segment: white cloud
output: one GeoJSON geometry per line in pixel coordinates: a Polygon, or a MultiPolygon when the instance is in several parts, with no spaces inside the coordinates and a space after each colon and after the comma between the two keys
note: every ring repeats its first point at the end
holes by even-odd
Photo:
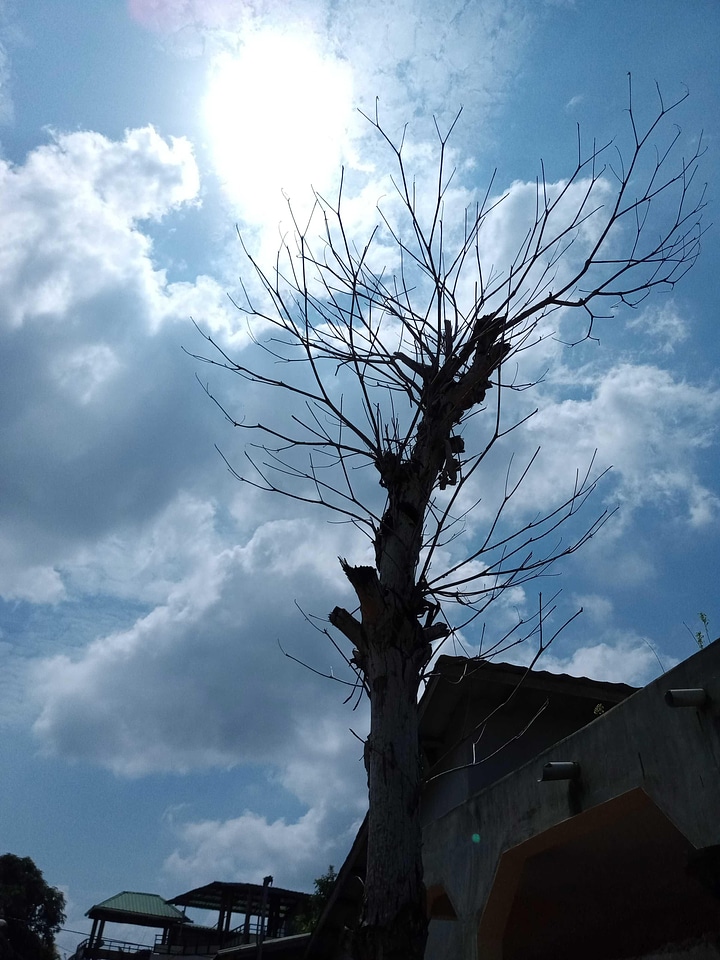
{"type": "Polygon", "coordinates": [[[213,331],[222,330],[233,343],[242,343],[235,312],[218,281],[202,276],[197,281],[168,284],[164,272],[154,267],[152,243],[138,221],[161,218],[183,204],[193,204],[198,192],[198,172],[189,142],[181,138],[167,142],[151,127],[130,131],[117,143],[91,131],[56,135],[53,142],[31,152],[22,166],[0,163],[0,218],[5,226],[0,241],[0,338],[4,370],[0,390],[4,415],[0,430],[4,491],[0,523],[5,561],[0,587],[3,597],[53,602],[63,597],[63,569],[79,545],[154,514],[176,495],[178,482],[206,465],[189,451],[206,434],[212,411],[192,389],[192,366],[181,353],[177,322],[182,320],[192,341],[191,311],[213,331]]]}
{"type": "MultiPolygon", "coordinates": [[[[249,343],[250,339],[244,319],[229,301],[226,290],[216,279],[202,274],[192,282],[180,281],[168,284],[162,294],[153,298],[156,319],[154,330],[167,320],[193,318],[204,332],[216,336],[221,335],[223,345],[238,353],[249,343]]],[[[187,343],[188,349],[199,348],[192,331],[188,330],[187,343]]]]}
{"type": "MultiPolygon", "coordinates": [[[[3,333],[9,367],[4,383],[7,416],[0,431],[7,490],[2,519],[6,557],[0,587],[7,597],[42,602],[76,602],[82,598],[144,606],[147,611],[84,644],[72,640],[32,666],[17,660],[17,682],[37,708],[36,736],[43,750],[65,758],[99,764],[125,775],[266,762],[313,811],[323,790],[343,767],[343,737],[335,731],[364,722],[363,712],[341,724],[343,691],[283,657],[277,645],[325,670],[340,668],[326,640],[305,624],[292,602],[296,596],[307,611],[324,613],[350,593],[335,557],[349,547],[347,529],[311,523],[231,482],[226,499],[238,503],[221,523],[214,502],[191,492],[214,476],[213,492],[223,491],[225,472],[211,445],[218,411],[193,387],[192,368],[180,352],[176,323],[190,314],[237,350],[248,341],[218,282],[209,278],[169,284],[152,262],[152,245],[134,218],[160,216],[197,195],[196,169],[188,145],[168,144],[151,129],[115,144],[97,135],[73,134],[31,154],[23,168],[4,167],[7,188],[2,200],[15,228],[15,248],[8,249],[0,296],[15,307],[12,326],[3,333]],[[135,177],[132,196],[124,167],[135,177]]],[[[245,407],[253,392],[242,391],[245,407]]]]}
{"type": "MultiPolygon", "coordinates": [[[[289,740],[293,747],[279,752],[282,760],[276,779],[309,809],[295,818],[271,818],[248,810],[228,820],[182,820],[182,810],[173,815],[171,825],[179,844],[163,865],[163,873],[176,884],[196,884],[219,877],[258,882],[268,873],[281,878],[283,885],[298,889],[311,889],[313,879],[329,864],[339,865],[344,858],[366,809],[366,776],[362,756],[362,747],[336,715],[321,715],[318,710],[308,710],[289,740]]],[[[352,716],[357,726],[366,722],[364,710],[352,716]]]]}
{"type": "Polygon", "coordinates": [[[164,278],[152,269],[150,240],[134,227],[138,220],[158,219],[177,206],[196,197],[200,183],[190,144],[183,138],[172,138],[168,145],[152,127],[128,131],[122,142],[113,142],[95,132],[56,134],[53,143],[34,149],[20,168],[0,160],[0,212],[4,225],[0,248],[0,314],[11,327],[17,327],[34,318],[61,318],[66,312],[127,284],[137,288],[162,286],[164,278]]]}
{"type": "Polygon", "coordinates": [[[442,6],[426,1],[403,0],[389,8],[379,0],[374,0],[361,8],[345,0],[332,10],[331,29],[342,51],[352,63],[363,105],[372,112],[377,95],[391,129],[399,130],[404,123],[421,112],[426,118],[436,114],[444,123],[464,103],[468,111],[468,122],[476,129],[502,98],[512,79],[530,35],[533,19],[523,4],[498,2],[467,4],[457,2],[442,6]]]}
{"type": "Polygon", "coordinates": [[[584,101],[585,98],[583,94],[576,94],[566,103],[565,108],[567,112],[571,112],[584,101]]]}
{"type": "Polygon", "coordinates": [[[178,885],[196,885],[213,880],[220,876],[225,880],[261,883],[264,876],[270,874],[281,879],[282,885],[294,889],[311,890],[313,879],[331,863],[337,866],[343,859],[358,827],[358,820],[339,824],[327,810],[341,798],[328,794],[328,803],[312,809],[295,821],[289,822],[281,818],[271,821],[261,815],[248,811],[238,817],[223,821],[200,821],[183,823],[177,829],[181,846],[166,859],[163,868],[165,875],[178,885]]]}
{"type": "Polygon", "coordinates": [[[157,605],[167,604],[173,592],[184,585],[189,591],[193,576],[210,565],[212,558],[222,554],[224,545],[215,528],[215,508],[213,503],[181,491],[151,522],[131,530],[113,531],[106,537],[81,546],[65,559],[64,572],[69,586],[76,594],[112,596],[139,600],[157,605]]]}
{"type": "MultiPolygon", "coordinates": [[[[261,523],[246,545],[225,548],[205,504],[181,503],[170,520],[170,542],[158,536],[170,519],[166,516],[136,555],[140,559],[150,543],[158,546],[157,554],[142,564],[129,563],[136,581],[158,577],[144,595],[162,594],[164,578],[166,598],[127,629],[97,639],[84,649],[37,662],[31,687],[40,713],[34,729],[45,749],[69,757],[90,760],[127,775],[213,766],[229,766],[242,761],[287,763],[301,747],[304,754],[317,748],[308,732],[309,716],[316,717],[321,706],[336,718],[341,693],[331,681],[324,681],[282,656],[277,642],[298,659],[343,667],[326,640],[307,625],[293,603],[294,596],[309,613],[325,613],[349,591],[335,558],[348,537],[327,524],[321,528],[302,519],[261,523]]],[[[121,572],[127,559],[114,557],[121,572]]],[[[100,576],[95,589],[104,585],[100,576]]]]}
{"type": "Polygon", "coordinates": [[[720,497],[711,491],[699,486],[694,486],[690,493],[689,502],[689,519],[692,527],[707,527],[718,518],[720,511],[720,497]]]}
{"type": "Polygon", "coordinates": [[[119,371],[120,365],[115,351],[104,343],[84,344],[57,357],[51,368],[55,375],[60,386],[84,405],[95,399],[103,384],[112,378],[115,373],[119,371]]]}
{"type": "Polygon", "coordinates": [[[43,752],[104,766],[125,777],[249,763],[261,768],[306,808],[298,817],[275,820],[252,810],[226,821],[184,820],[180,811],[171,820],[179,845],[165,863],[164,874],[178,886],[221,877],[249,879],[275,873],[289,886],[310,887],[321,863],[339,863],[365,806],[365,778],[361,746],[347,727],[364,736],[367,720],[365,706],[355,712],[342,703],[350,689],[319,677],[282,655],[277,640],[289,654],[325,672],[349,675],[327,639],[308,626],[293,603],[294,596],[307,611],[325,614],[333,604],[345,602],[350,592],[336,559],[341,550],[353,549],[345,530],[301,518],[260,522],[247,541],[231,548],[211,505],[182,495],[133,546],[116,540],[96,552],[102,568],[93,576],[81,566],[71,576],[98,593],[112,589],[113,577],[128,593],[155,598],[157,605],[128,628],[102,637],[75,651],[36,661],[24,685],[40,713],[33,729],[43,752]]]}
{"type": "Polygon", "coordinates": [[[24,562],[22,547],[7,540],[0,546],[0,595],[7,600],[26,600],[32,603],[54,603],[65,597],[65,588],[59,571],[52,566],[24,562]]]}
{"type": "Polygon", "coordinates": [[[720,407],[720,392],[711,385],[697,386],[675,378],[670,372],[648,364],[621,363],[595,374],[586,369],[583,383],[589,394],[584,398],[544,402],[539,412],[517,436],[526,448],[542,444],[542,469],[535,472],[518,500],[524,507],[531,501],[548,503],[573,479],[568,470],[588,464],[597,449],[599,466],[612,465],[611,498],[619,498],[626,518],[637,508],[649,506],[684,517],[694,525],[709,521],[720,505],[715,494],[704,487],[698,472],[702,454],[713,441],[720,407]]]}
{"type": "Polygon", "coordinates": [[[0,673],[0,731],[2,736],[8,738],[8,727],[22,727],[32,722],[33,710],[26,694],[28,686],[28,674],[32,661],[31,656],[28,652],[20,650],[0,633],[0,655],[2,666],[0,673]]]}
{"type": "Polygon", "coordinates": [[[319,811],[314,809],[292,824],[280,819],[270,822],[263,816],[250,812],[224,822],[204,821],[185,823],[180,830],[182,842],[187,851],[184,855],[176,850],[165,862],[164,869],[179,883],[203,884],[221,875],[226,880],[241,879],[246,882],[261,883],[264,875],[278,873],[277,867],[282,865],[281,873],[284,884],[292,885],[299,868],[309,863],[314,865],[322,854],[326,839],[320,835],[321,820],[319,811]]]}
{"type": "Polygon", "coordinates": [[[579,648],[569,655],[562,658],[551,653],[543,655],[537,666],[554,673],[566,673],[572,676],[583,677],[611,682],[621,682],[642,687],[659,674],[671,668],[677,661],[664,655],[660,661],[650,640],[634,633],[618,633],[607,640],[579,648]]]}
{"type": "Polygon", "coordinates": [[[605,624],[610,620],[613,609],[612,601],[602,595],[596,594],[586,594],[584,595],[576,595],[573,599],[573,603],[582,608],[585,615],[595,624],[605,624]]]}
{"type": "MultiPolygon", "coordinates": [[[[540,456],[504,509],[496,540],[552,511],[573,494],[577,471],[582,477],[596,452],[595,475],[609,465],[613,468],[581,511],[545,542],[549,551],[566,549],[606,509],[621,508],[582,551],[577,559],[597,590],[646,585],[657,574],[657,557],[645,531],[648,516],[686,531],[703,530],[709,533],[720,515],[720,497],[705,477],[720,408],[720,392],[712,385],[691,385],[659,367],[622,362],[606,367],[575,369],[563,366],[557,343],[554,375],[532,391],[505,398],[505,425],[539,406],[537,415],[499,444],[467,486],[455,507],[456,515],[472,507],[459,536],[449,544],[445,554],[456,562],[473,551],[474,538],[484,536],[503,498],[509,463],[509,490],[516,483],[538,447],[540,456]]],[[[493,427],[493,407],[470,423],[465,435],[466,451],[483,449],[483,431],[493,427]]],[[[544,552],[541,544],[531,546],[535,560],[544,552]]],[[[443,564],[440,556],[431,573],[438,577],[443,564]]],[[[560,563],[554,573],[566,570],[573,561],[560,563]]],[[[532,585],[524,587],[530,598],[533,594],[532,585]]],[[[505,619],[514,612],[506,604],[505,619]]],[[[496,621],[497,631],[506,621],[496,621]]],[[[613,359],[606,352],[601,360],[613,359]]]]}
{"type": "Polygon", "coordinates": [[[654,339],[657,345],[654,349],[666,355],[674,353],[677,346],[687,340],[689,334],[687,321],[674,301],[670,299],[658,304],[654,304],[643,309],[635,316],[630,317],[627,322],[629,328],[637,330],[648,335],[654,339]]]}

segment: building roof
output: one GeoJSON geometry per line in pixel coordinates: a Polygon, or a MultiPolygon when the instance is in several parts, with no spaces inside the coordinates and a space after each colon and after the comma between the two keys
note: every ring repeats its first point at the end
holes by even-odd
{"type": "MultiPolygon", "coordinates": [[[[215,881],[173,898],[170,902],[179,906],[218,911],[222,908],[232,912],[249,913],[257,916],[263,894],[263,885],[238,882],[227,882],[215,881]]],[[[272,903],[281,918],[299,905],[305,903],[309,895],[305,893],[269,886],[267,890],[268,903],[272,903]]]]}
{"type": "MultiPolygon", "coordinates": [[[[506,717],[515,713],[533,715],[547,701],[560,708],[572,726],[577,729],[593,719],[593,709],[601,703],[603,711],[610,709],[637,691],[633,686],[543,671],[508,663],[499,663],[462,657],[440,656],[436,663],[418,706],[420,733],[427,767],[425,773],[430,773],[438,761],[434,749],[451,730],[456,740],[470,734],[471,728],[465,729],[462,719],[468,703],[482,705],[487,721],[501,713],[506,717]]],[[[511,751],[505,754],[505,762],[513,766],[511,751]]]]}
{"type": "Polygon", "coordinates": [[[622,683],[609,682],[533,669],[515,664],[494,662],[463,657],[439,656],[419,704],[420,728],[426,736],[436,732],[431,728],[439,722],[445,722],[448,702],[457,699],[460,694],[485,702],[502,698],[504,693],[533,691],[561,695],[565,703],[572,700],[604,702],[608,707],[617,704],[636,692],[638,688],[622,683]]]}
{"type": "Polygon", "coordinates": [[[165,927],[180,923],[192,923],[184,914],[158,895],[139,892],[123,891],[92,907],[85,915],[91,919],[153,927],[165,927]]]}

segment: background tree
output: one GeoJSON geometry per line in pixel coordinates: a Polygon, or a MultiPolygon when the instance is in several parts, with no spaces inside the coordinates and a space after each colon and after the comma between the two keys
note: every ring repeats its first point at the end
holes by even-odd
{"type": "Polygon", "coordinates": [[[312,932],[317,924],[329,898],[337,878],[333,865],[329,865],[327,872],[313,880],[315,889],[306,908],[298,918],[297,927],[300,932],[312,932]]]}
{"type": "Polygon", "coordinates": [[[19,857],[10,853],[0,856],[0,915],[7,921],[7,956],[24,960],[53,960],[56,956],[54,936],[65,921],[65,898],[61,891],[47,884],[41,872],[30,857],[19,857]]]}
{"type": "MultiPolygon", "coordinates": [[[[208,336],[214,351],[198,359],[226,368],[252,384],[285,396],[270,420],[237,419],[217,400],[230,422],[259,438],[246,446],[247,472],[228,465],[238,478],[262,489],[326,507],[365,532],[373,549],[367,563],[340,562],[358,600],[354,612],[336,606],[328,620],[352,645],[347,660],[370,700],[371,722],[364,750],[369,789],[368,860],[363,916],[353,944],[356,957],[411,960],[423,957],[427,931],[422,870],[419,807],[421,780],[416,707],[419,683],[433,656],[433,646],[481,615],[505,591],[541,575],[588,540],[608,517],[605,511],[578,526],[575,520],[599,480],[591,462],[578,472],[553,508],[512,529],[506,522],[509,507],[536,460],[507,470],[504,489],[486,530],[469,542],[461,559],[440,565],[456,549],[469,513],[482,494],[477,487],[480,466],[492,467],[490,451],[528,418],[512,415],[511,393],[533,387],[538,378],[522,379],[524,356],[572,312],[582,318],[572,342],[592,338],[597,319],[638,304],[655,287],[673,287],[698,257],[703,194],[691,189],[701,147],[687,159],[675,157],[680,131],[664,134],[665,120],[686,97],[666,105],[658,89],[659,105],[647,127],[640,129],[629,87],[630,144],[624,152],[611,143],[584,148],[578,131],[576,163],[570,177],[554,185],[539,176],[524,238],[506,263],[497,265],[491,238],[504,195],[493,195],[492,181],[481,201],[458,209],[447,134],[437,128],[437,174],[432,189],[418,188],[406,166],[403,138],[394,142],[376,116],[370,119],[394,163],[393,192],[378,208],[378,224],[362,242],[353,235],[341,184],[336,201],[316,194],[312,217],[283,243],[274,268],[268,271],[243,247],[262,291],[239,302],[258,350],[253,361],[232,357],[208,336]],[[374,469],[377,485],[367,484],[367,465],[374,469]],[[558,529],[565,524],[571,533],[562,540],[558,529]]],[[[540,603],[537,614],[485,648],[484,655],[536,636],[538,656],[550,641],[542,629],[553,604],[540,603]]]]}

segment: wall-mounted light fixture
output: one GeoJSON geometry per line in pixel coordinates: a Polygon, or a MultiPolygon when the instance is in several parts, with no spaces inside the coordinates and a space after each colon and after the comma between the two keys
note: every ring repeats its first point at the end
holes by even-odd
{"type": "Polygon", "coordinates": [[[665,694],[665,701],[668,706],[675,707],[701,707],[706,703],[708,698],[706,691],[702,688],[688,688],[686,689],[669,689],[665,694]]]}
{"type": "Polygon", "coordinates": [[[542,774],[538,782],[559,781],[575,781],[579,779],[580,775],[580,764],[574,761],[566,762],[560,762],[556,761],[546,763],[542,770],[542,774]]]}

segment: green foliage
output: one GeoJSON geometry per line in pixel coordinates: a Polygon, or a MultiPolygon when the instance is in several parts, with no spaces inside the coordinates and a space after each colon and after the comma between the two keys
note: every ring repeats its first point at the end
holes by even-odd
{"type": "Polygon", "coordinates": [[[54,936],[65,921],[65,899],[62,892],[46,883],[41,872],[30,857],[22,858],[9,853],[0,856],[0,915],[7,921],[6,942],[0,945],[0,957],[7,957],[13,960],[56,960],[54,936]]]}
{"type": "Polygon", "coordinates": [[[710,643],[709,624],[709,619],[705,613],[701,612],[697,615],[702,625],[702,630],[693,631],[687,624],[684,624],[690,633],[697,645],[699,649],[703,649],[706,645],[710,643]]]}
{"type": "Polygon", "coordinates": [[[696,632],[696,637],[699,647],[702,649],[706,642],[710,643],[709,632],[709,622],[707,617],[702,611],[698,615],[704,629],[704,638],[701,631],[696,632]]]}
{"type": "Polygon", "coordinates": [[[328,901],[337,878],[334,866],[330,865],[326,873],[315,879],[314,884],[315,890],[307,907],[297,918],[297,932],[312,932],[317,924],[328,901]]]}

